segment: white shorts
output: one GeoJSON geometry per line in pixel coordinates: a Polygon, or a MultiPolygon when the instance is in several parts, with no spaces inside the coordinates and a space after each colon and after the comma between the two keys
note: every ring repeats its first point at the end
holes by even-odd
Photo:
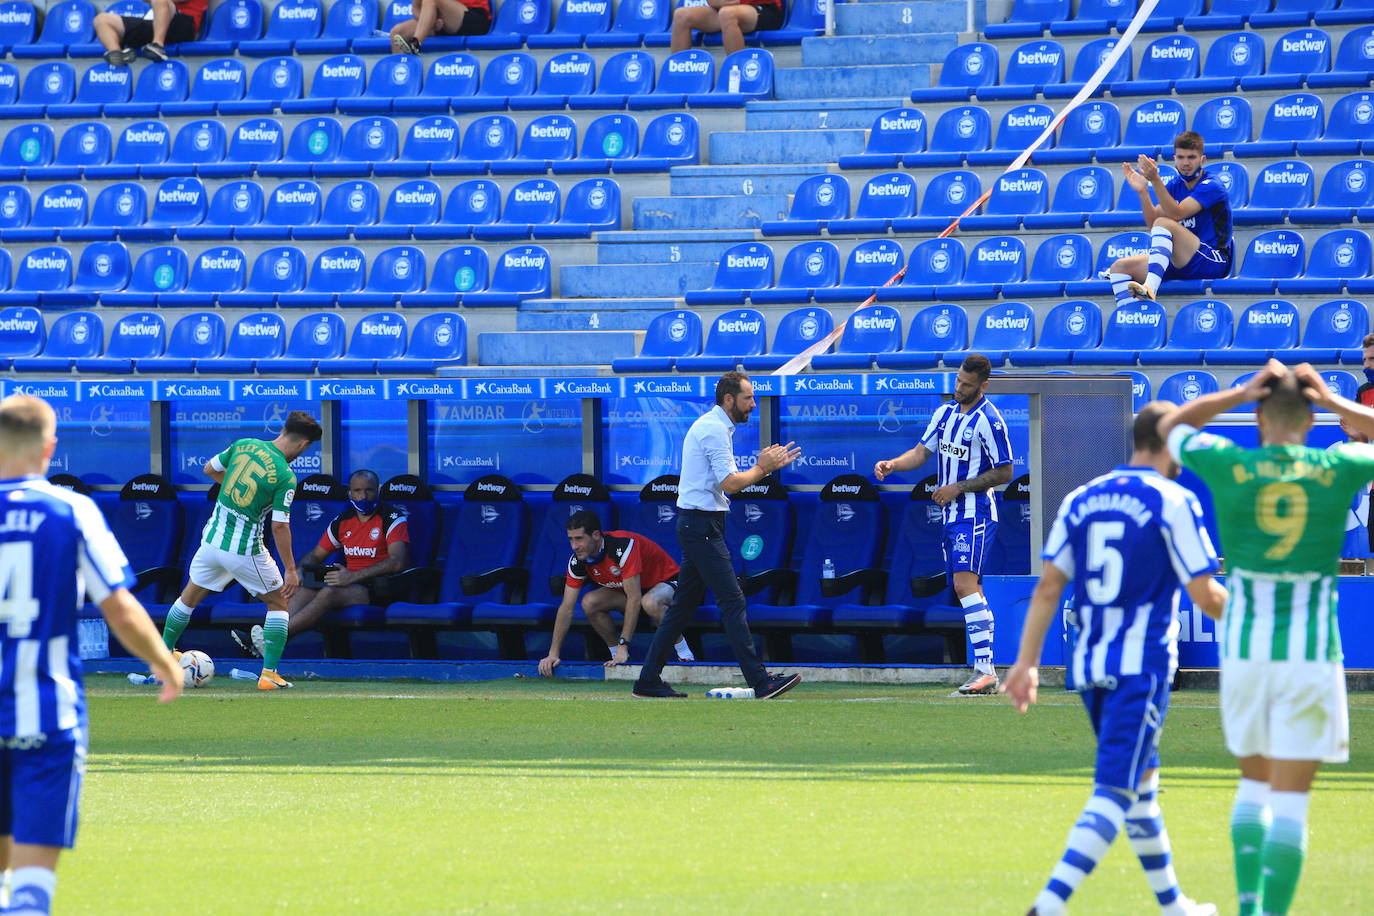
{"type": "Polygon", "coordinates": [[[258,597],[276,590],[283,585],[282,574],[269,554],[239,555],[202,543],[196,552],[190,565],[189,578],[193,584],[214,591],[221,591],[232,581],[237,581],[253,596],[258,597]]]}
{"type": "Polygon", "coordinates": [[[1223,660],[1221,666],[1221,704],[1223,729],[1228,750],[1236,757],[1263,756],[1271,759],[1344,763],[1349,758],[1349,722],[1343,665],[1333,662],[1297,661],[1223,660]]]}

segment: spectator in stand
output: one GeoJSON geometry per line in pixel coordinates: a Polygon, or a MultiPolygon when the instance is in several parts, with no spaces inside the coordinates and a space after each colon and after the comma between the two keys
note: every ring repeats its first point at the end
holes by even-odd
{"type": "Polygon", "coordinates": [[[97,38],[106,50],[104,58],[112,66],[128,66],[138,54],[137,48],[143,48],[143,55],[160,64],[170,59],[165,45],[195,40],[198,36],[209,0],[149,0],[151,9],[143,18],[122,16],[106,12],[99,13],[94,20],[94,27],[97,38]]]}
{"type": "Polygon", "coordinates": [[[491,28],[491,8],[488,0],[412,0],[413,18],[396,24],[390,32],[393,51],[418,56],[425,40],[431,35],[486,35],[491,28]]]}
{"type": "Polygon", "coordinates": [[[782,27],[785,16],[783,0],[709,0],[703,5],[678,7],[674,12],[672,23],[671,51],[675,53],[690,48],[693,30],[711,34],[721,33],[724,52],[728,54],[744,49],[744,35],[756,31],[775,30],[782,27]]]}

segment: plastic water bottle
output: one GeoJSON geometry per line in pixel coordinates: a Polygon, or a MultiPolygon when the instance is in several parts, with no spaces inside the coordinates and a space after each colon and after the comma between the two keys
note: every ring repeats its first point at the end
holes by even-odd
{"type": "Polygon", "coordinates": [[[101,659],[109,657],[108,646],[109,635],[107,625],[103,619],[95,618],[80,618],[78,622],[78,642],[79,656],[84,659],[101,659]]]}
{"type": "Polygon", "coordinates": [[[731,66],[728,75],[728,91],[731,95],[740,93],[741,79],[741,71],[738,63],[731,66]]]}
{"type": "Polygon", "coordinates": [[[835,567],[831,559],[827,557],[824,559],[822,569],[822,579],[834,579],[836,575],[835,567]]]}

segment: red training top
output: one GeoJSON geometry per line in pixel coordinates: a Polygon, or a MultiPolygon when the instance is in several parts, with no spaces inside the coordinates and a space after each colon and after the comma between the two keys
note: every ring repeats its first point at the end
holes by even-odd
{"type": "Polygon", "coordinates": [[[208,0],[178,0],[175,4],[175,12],[190,16],[194,19],[195,27],[198,33],[207,8],[208,0]]]}
{"type": "Polygon", "coordinates": [[[647,592],[654,586],[676,576],[680,567],[661,547],[645,536],[627,531],[605,531],[603,535],[603,551],[600,559],[590,564],[580,560],[574,554],[569,560],[566,583],[567,587],[577,589],[586,584],[588,577],[600,587],[623,588],[624,579],[639,574],[641,592],[647,592]]]}
{"type": "Polygon", "coordinates": [[[400,542],[409,543],[407,518],[402,512],[383,502],[367,520],[360,519],[355,509],[349,508],[334,519],[322,535],[318,544],[320,549],[331,553],[342,548],[346,567],[350,571],[365,569],[388,557],[387,545],[400,542]]]}
{"type": "Polygon", "coordinates": [[[469,8],[485,10],[490,20],[491,14],[491,10],[489,0],[460,0],[461,3],[469,8]]]}

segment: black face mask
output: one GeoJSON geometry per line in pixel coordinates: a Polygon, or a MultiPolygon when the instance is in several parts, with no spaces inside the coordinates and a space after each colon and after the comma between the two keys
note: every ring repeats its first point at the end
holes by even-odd
{"type": "Polygon", "coordinates": [[[1365,376],[1369,383],[1374,384],[1374,369],[1364,369],[1363,371],[1365,376]]]}

